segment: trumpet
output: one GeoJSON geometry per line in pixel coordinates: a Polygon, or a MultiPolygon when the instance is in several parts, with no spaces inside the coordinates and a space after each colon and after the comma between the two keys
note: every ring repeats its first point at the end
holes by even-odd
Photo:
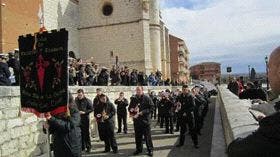
{"type": "Polygon", "coordinates": [[[108,116],[104,108],[102,112],[100,113],[102,114],[97,114],[96,116],[97,122],[104,122],[107,118],[108,120],[108,116]]]}
{"type": "Polygon", "coordinates": [[[108,116],[104,108],[101,114],[102,115],[101,118],[101,122],[104,122],[107,118],[108,120],[108,116]]]}
{"type": "Polygon", "coordinates": [[[132,117],[139,113],[139,106],[138,108],[139,104],[138,103],[135,107],[130,109],[129,111],[130,117],[132,117]]]}
{"type": "Polygon", "coordinates": [[[177,111],[181,110],[182,105],[179,101],[178,103],[177,101],[176,106],[175,112],[179,112],[177,111]]]}

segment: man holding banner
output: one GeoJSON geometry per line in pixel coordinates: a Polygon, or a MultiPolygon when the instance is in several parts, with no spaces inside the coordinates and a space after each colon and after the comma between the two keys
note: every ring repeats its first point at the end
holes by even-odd
{"type": "Polygon", "coordinates": [[[35,35],[20,36],[18,40],[19,44],[20,74],[20,81],[21,107],[23,111],[35,113],[39,117],[44,117],[48,120],[44,127],[46,132],[52,134],[53,139],[54,153],[55,157],[81,157],[81,140],[80,117],[79,112],[74,102],[72,95],[69,94],[68,89],[68,52],[67,54],[68,32],[64,29],[58,31],[54,30],[50,33],[45,31],[45,32],[36,33],[35,35]]]}
{"type": "Polygon", "coordinates": [[[53,146],[54,156],[57,157],[81,157],[81,149],[82,151],[81,142],[81,135],[80,120],[80,116],[79,111],[77,107],[74,102],[73,97],[72,95],[69,95],[69,103],[68,108],[69,108],[68,112],[53,116],[49,113],[45,114],[46,120],[47,118],[47,122],[44,126],[44,129],[49,129],[50,134],[54,135],[53,136],[53,146]]]}

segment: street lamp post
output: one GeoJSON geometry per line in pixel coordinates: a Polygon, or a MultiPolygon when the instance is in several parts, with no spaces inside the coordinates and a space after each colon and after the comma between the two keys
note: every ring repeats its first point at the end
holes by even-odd
{"type": "Polygon", "coordinates": [[[252,66],[248,65],[248,81],[250,81],[250,79],[251,67],[252,66]]]}
{"type": "Polygon", "coordinates": [[[268,57],[266,55],[265,59],[266,67],[266,80],[267,86],[267,90],[269,90],[269,85],[268,72],[268,57]]]}
{"type": "Polygon", "coordinates": [[[117,55],[115,59],[116,59],[116,67],[120,66],[119,65],[119,57],[117,55]]]}

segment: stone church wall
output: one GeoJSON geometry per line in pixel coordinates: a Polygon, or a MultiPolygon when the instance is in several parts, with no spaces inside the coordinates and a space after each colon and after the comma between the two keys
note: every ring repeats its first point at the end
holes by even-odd
{"type": "Polygon", "coordinates": [[[144,38],[150,38],[148,37],[144,37],[150,34],[144,33],[143,25],[144,21],[149,19],[144,19],[141,2],[138,0],[130,1],[132,0],[99,1],[85,0],[79,2],[80,20],[80,53],[82,58],[90,58],[97,63],[104,66],[110,67],[115,64],[115,60],[116,56],[118,56],[120,64],[143,71],[145,70],[145,51],[147,50],[144,38]],[[113,11],[111,15],[107,16],[104,15],[102,9],[105,4],[109,4],[113,7],[113,11]]]}
{"type": "Polygon", "coordinates": [[[118,56],[120,64],[125,65],[129,65],[130,68],[135,68],[140,70],[144,70],[144,54],[143,27],[139,21],[134,23],[111,26],[93,28],[91,29],[80,29],[80,53],[82,58],[88,58],[92,57],[95,62],[99,64],[111,67],[111,65],[115,63],[115,57],[118,56]]]}
{"type": "Polygon", "coordinates": [[[47,30],[57,29],[64,28],[69,31],[68,46],[68,51],[74,51],[78,56],[79,48],[79,33],[78,29],[79,23],[79,18],[78,3],[72,0],[43,0],[44,16],[45,22],[45,26],[47,30]]]}

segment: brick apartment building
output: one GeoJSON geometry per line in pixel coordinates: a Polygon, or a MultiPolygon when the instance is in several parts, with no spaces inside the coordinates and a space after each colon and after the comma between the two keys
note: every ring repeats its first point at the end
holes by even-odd
{"type": "Polygon", "coordinates": [[[189,80],[190,73],[189,70],[189,51],[184,40],[181,39],[172,35],[169,35],[170,46],[170,50],[171,72],[171,77],[173,81],[182,82],[188,82],[189,80]]]}
{"type": "Polygon", "coordinates": [[[198,64],[191,67],[190,68],[191,74],[192,79],[199,80],[203,80],[215,83],[218,83],[221,77],[221,65],[220,63],[212,62],[205,62],[198,64]]]}

